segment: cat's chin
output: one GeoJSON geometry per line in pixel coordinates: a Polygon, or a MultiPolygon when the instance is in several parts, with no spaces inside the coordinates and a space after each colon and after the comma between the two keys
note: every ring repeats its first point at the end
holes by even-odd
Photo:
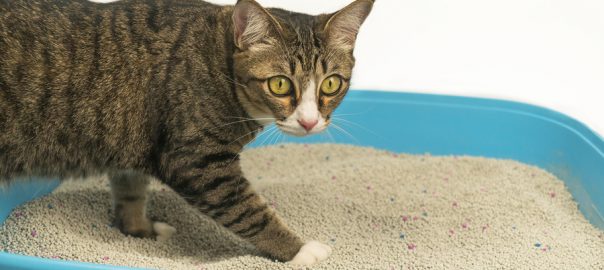
{"type": "Polygon", "coordinates": [[[284,133],[288,135],[298,137],[302,137],[310,135],[312,135],[308,132],[304,131],[288,130],[281,128],[280,130],[284,133]]]}
{"type": "Polygon", "coordinates": [[[280,130],[284,133],[291,136],[300,137],[304,137],[317,134],[322,132],[323,130],[324,132],[324,128],[316,130],[307,131],[302,129],[296,130],[298,129],[293,129],[291,130],[287,128],[281,128],[280,126],[280,130]]]}

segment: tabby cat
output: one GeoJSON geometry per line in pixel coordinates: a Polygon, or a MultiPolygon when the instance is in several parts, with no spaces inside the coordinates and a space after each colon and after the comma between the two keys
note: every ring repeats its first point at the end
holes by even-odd
{"type": "Polygon", "coordinates": [[[116,226],[125,234],[140,237],[160,237],[174,229],[166,224],[152,221],[146,216],[147,186],[151,176],[170,186],[196,208],[236,234],[252,243],[268,257],[301,265],[309,265],[328,258],[331,248],[316,241],[305,242],[287,227],[252,188],[241,172],[238,155],[266,124],[273,122],[285,133],[301,136],[322,132],[330,122],[330,116],[347,92],[354,63],[353,50],[358,30],[372,8],[373,0],[357,0],[336,13],[313,16],[273,8],[265,9],[253,0],[240,0],[233,6],[220,6],[197,0],[124,0],[107,4],[94,3],[83,0],[0,0],[0,183],[7,184],[13,179],[33,176],[65,178],[107,173],[111,182],[116,226]]]}

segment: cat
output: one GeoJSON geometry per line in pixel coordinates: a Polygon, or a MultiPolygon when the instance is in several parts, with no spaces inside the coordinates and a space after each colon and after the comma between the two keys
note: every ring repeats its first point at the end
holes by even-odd
{"type": "Polygon", "coordinates": [[[269,258],[300,265],[310,265],[326,259],[331,253],[331,247],[316,241],[304,241],[287,227],[250,185],[240,169],[239,153],[268,123],[274,123],[284,132],[299,137],[323,131],[330,124],[330,116],[348,91],[354,62],[353,50],[359,29],[371,11],[374,0],[357,0],[335,13],[313,16],[275,8],[264,8],[253,0],[240,0],[234,5],[220,6],[197,0],[125,0],[104,4],[78,0],[0,0],[0,183],[7,185],[15,179],[33,177],[64,178],[106,173],[110,178],[116,225],[124,234],[149,238],[165,236],[173,227],[149,219],[145,212],[149,179],[153,176],[168,185],[200,211],[239,236],[249,241],[269,258]]]}

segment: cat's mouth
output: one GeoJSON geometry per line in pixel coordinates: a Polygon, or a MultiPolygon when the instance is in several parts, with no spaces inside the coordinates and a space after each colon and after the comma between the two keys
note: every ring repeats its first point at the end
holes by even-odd
{"type": "Polygon", "coordinates": [[[309,128],[302,126],[305,124],[301,123],[297,123],[293,124],[285,122],[280,121],[276,121],[275,123],[278,128],[285,133],[289,135],[300,137],[302,137],[319,133],[325,130],[327,124],[317,125],[311,128],[309,128]]]}

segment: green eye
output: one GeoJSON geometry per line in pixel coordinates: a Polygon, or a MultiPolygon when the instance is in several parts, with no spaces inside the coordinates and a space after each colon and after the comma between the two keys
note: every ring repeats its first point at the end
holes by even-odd
{"type": "Polygon", "coordinates": [[[292,84],[290,80],[287,77],[283,76],[277,76],[270,78],[268,81],[269,88],[272,93],[276,95],[281,96],[289,94],[291,92],[292,84]]]}
{"type": "Polygon", "coordinates": [[[337,75],[332,75],[324,80],[321,84],[321,91],[326,95],[334,95],[340,90],[342,82],[342,79],[337,75]]]}

